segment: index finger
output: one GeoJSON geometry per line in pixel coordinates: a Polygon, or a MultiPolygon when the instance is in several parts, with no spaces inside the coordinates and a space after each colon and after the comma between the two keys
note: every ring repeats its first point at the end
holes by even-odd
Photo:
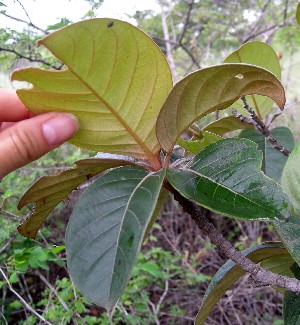
{"type": "Polygon", "coordinates": [[[0,122],[15,122],[23,120],[28,118],[32,116],[32,115],[27,109],[18,97],[15,90],[4,89],[0,89],[0,122]]]}

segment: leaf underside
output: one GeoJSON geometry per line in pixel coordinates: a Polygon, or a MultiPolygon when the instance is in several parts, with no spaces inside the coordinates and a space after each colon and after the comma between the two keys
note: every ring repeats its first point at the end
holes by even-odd
{"type": "Polygon", "coordinates": [[[172,79],[170,70],[166,60],[158,47],[145,33],[128,23],[113,19],[102,18],[84,21],[70,25],[55,32],[41,40],[39,44],[45,46],[62,62],[66,65],[67,69],[60,71],[48,71],[32,68],[17,71],[13,73],[12,80],[26,81],[32,84],[34,88],[18,90],[17,94],[29,110],[36,114],[52,111],[62,111],[74,114],[80,122],[80,129],[70,142],[78,146],[91,150],[125,155],[141,159],[155,160],[160,147],[155,132],[156,120],[161,107],[172,87],[172,79]]]}
{"type": "MultiPolygon", "coordinates": [[[[213,308],[216,304],[222,297],[227,290],[241,277],[246,273],[240,266],[236,265],[233,261],[229,260],[221,267],[215,275],[207,289],[200,309],[198,313],[195,321],[195,325],[203,325],[206,319],[213,308]]],[[[287,250],[279,245],[267,244],[265,245],[261,245],[249,248],[241,252],[248,258],[254,263],[258,263],[264,260],[270,259],[282,256],[289,256],[287,250]]]]}
{"type": "Polygon", "coordinates": [[[126,166],[109,171],[97,179],[84,193],[74,210],[69,222],[66,234],[66,246],[68,267],[72,278],[80,291],[94,303],[110,310],[118,300],[129,280],[131,272],[144,237],[147,226],[155,209],[161,189],[165,171],[150,173],[141,168],[133,166],[126,166]]]}
{"type": "Polygon", "coordinates": [[[253,94],[258,94],[270,97],[283,109],[285,101],[285,96],[283,87],[275,75],[264,69],[256,66],[244,64],[225,64],[202,69],[189,75],[176,84],[173,88],[162,108],[159,114],[157,122],[157,137],[162,148],[167,152],[171,151],[177,139],[193,122],[211,112],[227,108],[242,96],[253,94]]]}
{"type": "Polygon", "coordinates": [[[207,131],[221,136],[227,133],[241,129],[251,129],[255,128],[252,125],[244,123],[237,118],[233,116],[229,116],[220,119],[211,123],[207,125],[203,128],[203,131],[207,131]]]}
{"type": "MultiPolygon", "coordinates": [[[[265,43],[258,41],[252,41],[243,45],[238,49],[229,55],[224,61],[224,63],[243,63],[255,65],[263,68],[268,70],[274,74],[280,81],[281,77],[281,69],[280,65],[279,60],[276,53],[272,47],[265,43]]],[[[246,96],[247,101],[251,108],[255,111],[259,118],[263,118],[271,112],[273,108],[273,102],[270,98],[257,95],[246,96]]],[[[244,115],[247,114],[244,108],[241,99],[234,104],[234,108],[244,115]]]]}
{"type": "Polygon", "coordinates": [[[283,191],[279,184],[264,175],[261,171],[262,153],[257,150],[257,145],[253,142],[246,139],[233,138],[220,141],[208,147],[187,164],[185,168],[174,170],[168,170],[167,175],[169,182],[185,197],[194,201],[198,204],[218,213],[239,219],[252,220],[258,220],[271,219],[286,220],[290,215],[291,206],[288,197],[283,191]]]}
{"type": "Polygon", "coordinates": [[[45,176],[41,178],[27,190],[19,202],[18,209],[22,209],[27,204],[35,203],[34,211],[18,228],[19,233],[25,237],[34,239],[41,226],[48,216],[61,201],[68,197],[68,195],[80,185],[97,174],[107,169],[124,165],[133,164],[130,161],[113,159],[99,159],[92,158],[81,160],[75,163],[78,167],[64,171],[56,175],[50,176],[45,176]]]}

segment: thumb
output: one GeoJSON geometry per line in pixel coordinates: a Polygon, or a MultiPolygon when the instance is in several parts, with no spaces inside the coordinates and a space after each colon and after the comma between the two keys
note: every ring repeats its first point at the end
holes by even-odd
{"type": "Polygon", "coordinates": [[[12,171],[29,163],[39,158],[48,152],[57,147],[74,135],[78,128],[78,121],[73,115],[64,113],[55,113],[53,112],[36,116],[32,118],[21,121],[6,129],[0,133],[0,179],[12,171]]]}

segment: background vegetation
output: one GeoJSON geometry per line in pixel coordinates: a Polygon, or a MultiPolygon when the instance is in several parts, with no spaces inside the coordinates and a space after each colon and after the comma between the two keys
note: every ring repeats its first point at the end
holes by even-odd
{"type": "MultiPolygon", "coordinates": [[[[18,200],[27,188],[42,175],[57,173],[77,160],[94,154],[66,144],[30,165],[8,175],[0,185],[0,272],[0,324],[11,324],[192,324],[210,279],[224,262],[206,238],[202,238],[192,223],[170,197],[162,210],[160,216],[141,253],[128,287],[114,311],[109,314],[93,305],[79,294],[68,275],[65,263],[64,236],[66,223],[76,199],[84,190],[84,186],[76,191],[64,204],[57,207],[46,227],[41,230],[36,241],[28,240],[17,234],[16,227],[31,210],[23,209],[20,213],[16,208],[18,200]],[[9,280],[9,284],[5,283],[5,278],[9,280]]],[[[299,140],[297,126],[299,104],[297,91],[299,87],[300,41],[299,29],[296,25],[294,16],[298,1],[291,0],[227,1],[210,0],[198,1],[159,0],[160,11],[138,11],[131,19],[154,39],[164,52],[171,66],[175,81],[197,69],[221,62],[231,52],[247,41],[261,40],[273,46],[281,60],[283,71],[282,81],[287,90],[288,102],[285,113],[277,119],[277,123],[290,126],[299,140]]],[[[22,1],[14,1],[14,6],[22,6],[28,19],[24,20],[7,13],[5,5],[9,1],[0,1],[1,15],[7,17],[13,21],[22,20],[23,29],[0,27],[0,87],[12,87],[8,77],[13,70],[30,65],[53,69],[63,69],[60,63],[42,48],[36,48],[36,41],[48,33],[70,23],[67,12],[57,12],[61,19],[43,30],[30,20],[30,15],[22,1]]],[[[281,296],[270,288],[263,289],[253,289],[244,278],[223,298],[208,319],[208,324],[281,324],[281,296]]],[[[245,223],[224,218],[214,220],[220,231],[240,249],[265,241],[276,239],[269,224],[260,223],[245,223]]],[[[90,9],[82,18],[101,16],[101,1],[88,1],[90,9]]],[[[71,0],[69,4],[76,5],[76,1],[71,0]]],[[[207,117],[215,119],[215,115],[207,117]]]]}

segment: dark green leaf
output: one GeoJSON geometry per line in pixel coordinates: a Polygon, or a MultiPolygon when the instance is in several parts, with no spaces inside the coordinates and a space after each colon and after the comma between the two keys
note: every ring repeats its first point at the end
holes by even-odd
{"type": "Polygon", "coordinates": [[[274,221],[273,223],[276,231],[280,237],[284,245],[288,250],[299,266],[300,264],[300,218],[297,216],[293,216],[288,220],[290,221],[274,221]]]}
{"type": "Polygon", "coordinates": [[[287,196],[283,191],[280,185],[271,179],[265,176],[261,171],[262,153],[257,150],[257,145],[253,142],[246,139],[235,138],[223,140],[209,146],[192,160],[185,168],[179,169],[168,170],[167,175],[169,182],[185,197],[194,201],[198,204],[218,213],[239,219],[252,220],[275,219],[287,219],[290,215],[291,205],[287,196]]]}
{"type": "MultiPolygon", "coordinates": [[[[212,280],[206,291],[201,307],[198,313],[195,321],[195,325],[202,325],[205,321],[212,309],[230,287],[242,276],[246,273],[243,269],[236,265],[233,261],[229,260],[221,267],[212,280]]],[[[267,245],[261,245],[246,249],[242,253],[246,256],[253,262],[258,263],[264,260],[269,258],[283,255],[288,256],[288,252],[280,245],[269,244],[267,245]]]]}
{"type": "Polygon", "coordinates": [[[300,323],[300,295],[292,292],[286,292],[284,296],[283,312],[284,324],[287,325],[299,325],[300,323]]]}
{"type": "Polygon", "coordinates": [[[110,310],[119,298],[128,282],[134,264],[141,246],[144,235],[148,224],[154,211],[162,185],[165,173],[164,169],[156,173],[150,173],[140,167],[126,166],[111,170],[96,180],[85,192],[75,208],[69,222],[66,234],[66,245],[68,266],[72,278],[82,293],[94,303],[110,310]]]}
{"type": "MultiPolygon", "coordinates": [[[[282,172],[288,158],[279,151],[274,149],[270,142],[266,141],[266,138],[262,134],[257,131],[253,130],[244,130],[240,133],[239,137],[246,138],[251,140],[258,144],[258,149],[263,152],[263,161],[262,170],[266,175],[275,180],[278,181],[280,180],[282,172]]],[[[275,128],[271,130],[272,135],[277,139],[279,143],[283,145],[286,149],[292,150],[295,144],[294,137],[292,132],[289,128],[284,126],[280,126],[275,128]]]]}
{"type": "Polygon", "coordinates": [[[298,216],[300,215],[300,170],[299,166],[300,162],[300,142],[298,142],[292,151],[288,158],[285,166],[282,173],[282,185],[285,191],[289,196],[292,203],[295,211],[298,216]]]}
{"type": "Polygon", "coordinates": [[[296,13],[296,20],[299,26],[300,24],[300,3],[298,3],[296,13]]]}

